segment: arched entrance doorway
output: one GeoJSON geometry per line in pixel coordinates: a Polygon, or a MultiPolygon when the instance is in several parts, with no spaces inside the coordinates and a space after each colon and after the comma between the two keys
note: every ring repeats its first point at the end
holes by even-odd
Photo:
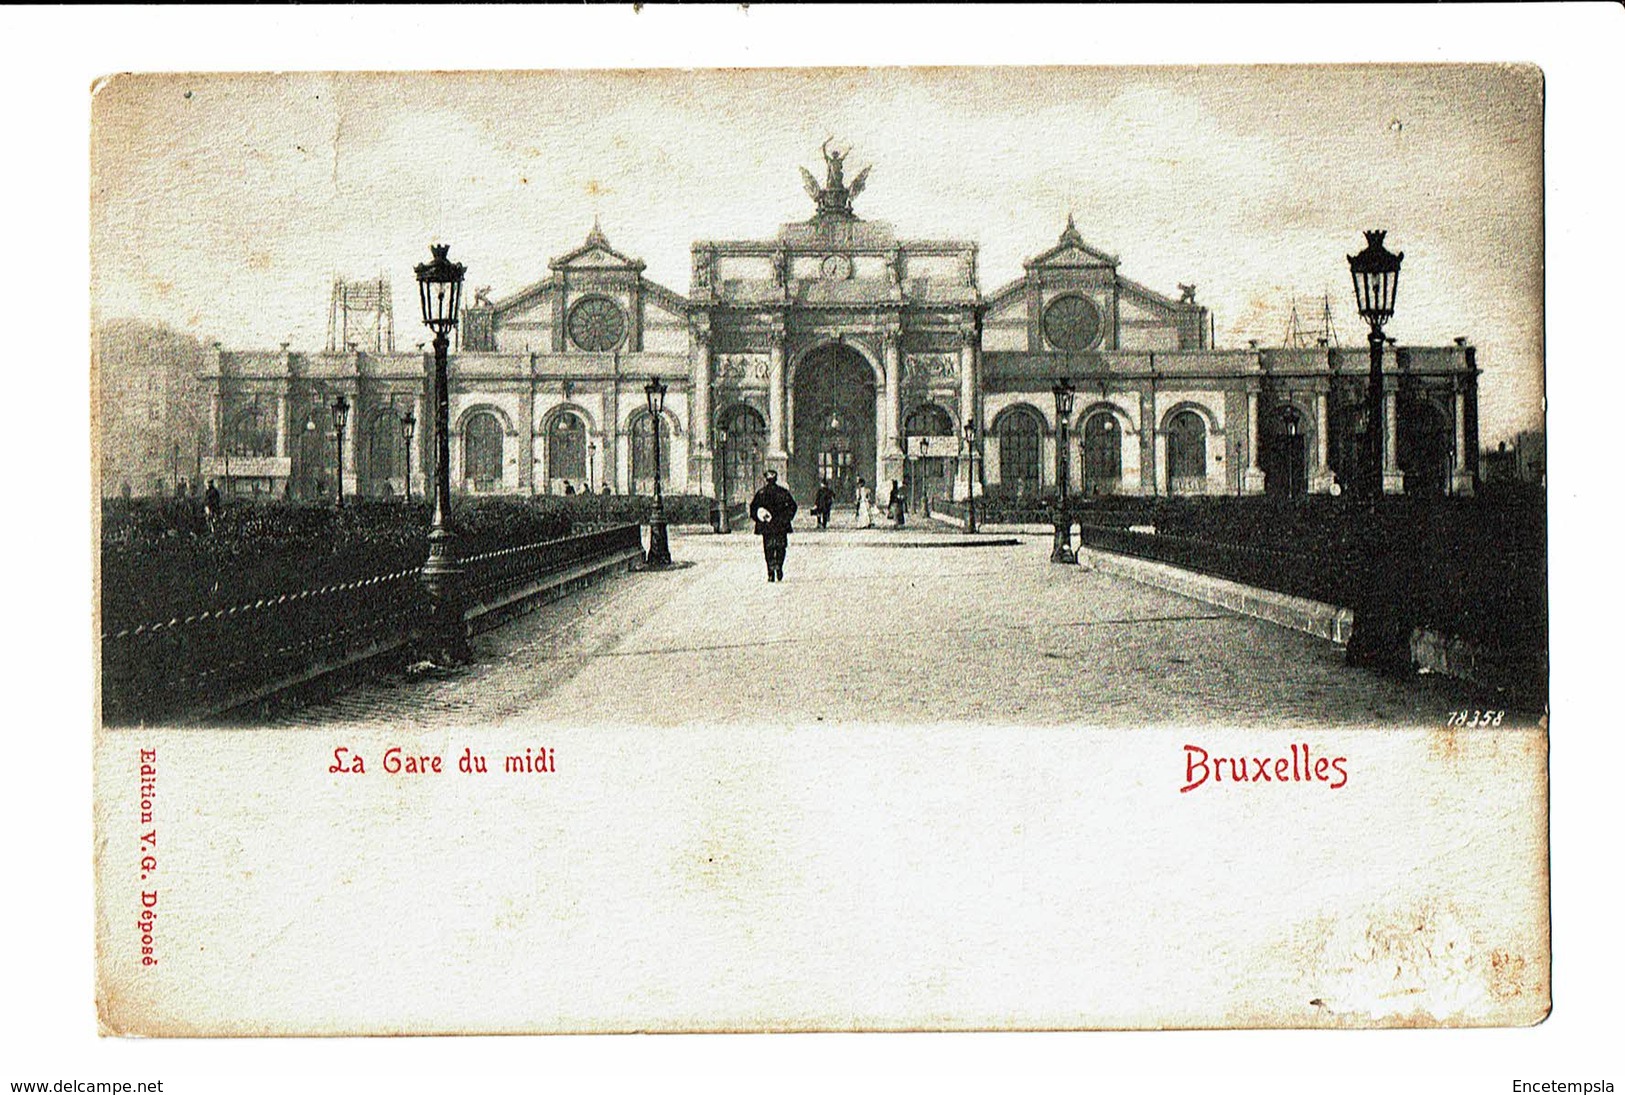
{"type": "Polygon", "coordinates": [[[1443,411],[1426,399],[1417,399],[1402,406],[1397,461],[1404,474],[1404,494],[1428,497],[1442,497],[1448,494],[1453,460],[1453,431],[1448,418],[1443,411]]]}
{"type": "Polygon", "coordinates": [[[335,491],[335,447],[333,442],[330,412],[318,392],[298,426],[298,465],[295,471],[295,494],[301,500],[314,500],[332,497],[335,491]]]}
{"type": "Polygon", "coordinates": [[[808,352],[797,368],[794,390],[795,423],[789,472],[790,489],[805,508],[822,480],[828,479],[839,502],[852,499],[858,477],[871,481],[876,465],[876,383],[872,368],[858,351],[842,344],[827,344],[808,352]]]}
{"type": "Polygon", "coordinates": [[[1280,497],[1298,497],[1308,494],[1307,439],[1303,416],[1294,407],[1284,406],[1275,410],[1266,420],[1260,455],[1260,465],[1265,475],[1265,488],[1268,495],[1280,497]]]}
{"type": "Polygon", "coordinates": [[[764,467],[764,453],[766,446],[766,424],[762,416],[752,407],[741,404],[731,409],[719,422],[716,438],[720,460],[719,495],[726,503],[748,502],[760,484],[764,467]]]}
{"type": "Polygon", "coordinates": [[[376,497],[392,497],[396,492],[395,480],[403,473],[397,467],[403,455],[401,451],[404,445],[400,432],[399,418],[391,408],[385,408],[374,414],[369,421],[366,432],[367,446],[366,470],[368,479],[367,494],[376,497]]]}
{"type": "MultiPolygon", "coordinates": [[[[929,513],[929,503],[948,498],[957,465],[958,440],[955,435],[952,420],[944,409],[933,404],[925,404],[912,411],[905,421],[905,451],[910,458],[905,473],[907,479],[905,495],[910,511],[922,514],[929,513]]],[[[889,484],[885,484],[885,491],[877,491],[877,498],[889,497],[889,484]]]]}
{"type": "Polygon", "coordinates": [[[1115,494],[1119,492],[1122,472],[1122,438],[1120,426],[1114,414],[1104,409],[1090,414],[1084,424],[1081,442],[1082,446],[1083,490],[1086,495],[1115,494]]]}
{"type": "Polygon", "coordinates": [[[1207,438],[1206,423],[1196,411],[1186,410],[1177,413],[1169,421],[1166,432],[1168,471],[1167,494],[1172,495],[1189,495],[1206,493],[1207,438]]]}

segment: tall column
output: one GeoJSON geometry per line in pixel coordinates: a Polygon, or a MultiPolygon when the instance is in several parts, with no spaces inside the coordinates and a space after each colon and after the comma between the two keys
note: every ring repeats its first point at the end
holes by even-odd
{"type": "Polygon", "coordinates": [[[787,477],[788,452],[785,413],[785,333],[780,327],[771,332],[768,385],[769,389],[769,452],[767,456],[767,466],[779,472],[782,477],[787,477]]]}
{"type": "MultiPolygon", "coordinates": [[[[518,486],[520,493],[527,495],[534,494],[535,448],[534,442],[536,387],[533,370],[528,387],[528,398],[524,406],[524,413],[518,427],[518,445],[517,464],[518,486]]],[[[589,491],[596,489],[596,485],[589,479],[586,486],[589,491]]]]}
{"type": "Polygon", "coordinates": [[[1453,397],[1455,426],[1454,435],[1454,456],[1452,480],[1452,493],[1459,495],[1471,495],[1473,491],[1473,480],[1470,462],[1470,449],[1467,443],[1466,416],[1466,397],[1462,387],[1458,384],[1453,397]]]}
{"type": "Polygon", "coordinates": [[[344,476],[345,492],[347,496],[358,496],[357,457],[357,438],[362,409],[359,392],[351,399],[352,407],[351,413],[347,416],[344,427],[344,460],[342,472],[344,476]]]}
{"type": "Polygon", "coordinates": [[[274,455],[279,458],[286,457],[288,453],[288,394],[285,388],[277,396],[274,455]]]}
{"type": "Polygon", "coordinates": [[[1243,475],[1242,492],[1254,494],[1262,492],[1265,486],[1265,478],[1259,463],[1260,430],[1259,425],[1259,391],[1249,390],[1247,394],[1247,440],[1248,450],[1247,465],[1243,475]]]}
{"type": "Polygon", "coordinates": [[[1398,466],[1397,459],[1397,393],[1385,388],[1382,394],[1384,429],[1382,488],[1384,493],[1403,493],[1403,475],[1398,466]]]}
{"type": "Polygon", "coordinates": [[[707,451],[710,447],[711,405],[711,349],[709,332],[695,332],[690,348],[694,420],[689,424],[692,441],[697,450],[707,451]]]}
{"type": "Polygon", "coordinates": [[[1148,389],[1140,391],[1140,406],[1139,433],[1141,453],[1141,494],[1146,495],[1158,494],[1157,481],[1155,411],[1154,394],[1148,389]]]}
{"type": "MultiPolygon", "coordinates": [[[[900,339],[896,333],[888,333],[883,342],[883,362],[885,389],[885,430],[880,443],[883,447],[883,480],[903,479],[904,460],[900,440],[901,414],[901,376],[900,339]]],[[[877,489],[877,500],[882,493],[877,489]]]]}
{"type": "Polygon", "coordinates": [[[223,407],[223,396],[218,390],[210,394],[209,411],[209,426],[210,440],[213,451],[212,455],[219,456],[223,450],[223,423],[222,419],[223,407]]]}
{"type": "Polygon", "coordinates": [[[886,432],[890,414],[890,398],[887,392],[877,390],[875,401],[875,426],[876,448],[874,466],[869,469],[859,469],[859,474],[870,480],[875,489],[876,497],[880,496],[879,486],[887,473],[886,432]]]}
{"type": "Polygon", "coordinates": [[[410,443],[412,448],[410,474],[414,479],[414,498],[422,499],[430,496],[429,463],[428,447],[432,432],[432,424],[425,417],[423,393],[421,389],[414,395],[412,415],[416,423],[410,443]]]}
{"type": "Polygon", "coordinates": [[[709,330],[694,332],[690,343],[692,398],[692,420],[690,424],[691,447],[689,465],[691,484],[698,484],[699,492],[708,496],[715,493],[710,436],[712,413],[711,348],[709,330]]]}
{"type": "Polygon", "coordinates": [[[1329,391],[1316,392],[1316,462],[1314,472],[1310,480],[1309,489],[1312,493],[1330,493],[1333,481],[1329,464],[1329,391]]]}
{"type": "MultiPolygon", "coordinates": [[[[962,424],[976,425],[978,438],[981,433],[977,404],[978,387],[977,368],[977,351],[974,326],[961,331],[962,342],[959,357],[960,381],[960,407],[962,424]]],[[[955,497],[962,499],[969,496],[974,487],[970,457],[967,451],[960,459],[955,484],[955,497]]]]}

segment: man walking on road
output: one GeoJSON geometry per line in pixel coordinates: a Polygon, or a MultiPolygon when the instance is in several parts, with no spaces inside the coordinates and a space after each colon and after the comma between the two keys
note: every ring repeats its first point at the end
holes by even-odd
{"type": "Polygon", "coordinates": [[[790,492],[778,484],[776,472],[768,469],[764,474],[764,484],[753,497],[750,508],[755,522],[755,532],[762,537],[769,582],[783,581],[783,567],[792,521],[798,507],[790,492]]]}
{"type": "Polygon", "coordinates": [[[815,496],[814,513],[817,519],[817,526],[821,529],[827,529],[835,500],[835,492],[831,489],[829,479],[824,479],[815,496]]]}

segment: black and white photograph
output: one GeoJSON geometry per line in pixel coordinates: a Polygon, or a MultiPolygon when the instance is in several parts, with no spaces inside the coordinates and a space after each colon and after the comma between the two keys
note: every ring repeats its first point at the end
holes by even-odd
{"type": "Polygon", "coordinates": [[[807,1083],[884,1056],[884,1075],[1018,1081],[1029,1065],[1093,1079],[1367,1088],[1402,1071],[1485,1083],[1609,1082],[1590,986],[1618,962],[1571,918],[1597,905],[1595,791],[1569,792],[1564,765],[1606,784],[1617,753],[1581,680],[1605,681],[1606,564],[1589,562],[1607,469],[1606,271],[1586,264],[1620,219],[1594,194],[1606,94],[1600,10],[1372,10],[1127,8],[632,7],[149,11],[145,31],[110,9],[22,122],[14,270],[49,300],[16,354],[28,425],[12,493],[27,548],[16,618],[72,623],[66,661],[42,635],[17,719],[21,880],[84,876],[23,915],[31,969],[69,969],[75,986],[27,972],[24,1063],[72,1090],[226,1090],[547,1082],[524,1046],[583,1063],[712,1059],[807,1083]],[[70,191],[60,248],[43,239],[49,189],[70,191]],[[79,1010],[77,1067],[54,1048],[63,1008],[79,1010]]]}

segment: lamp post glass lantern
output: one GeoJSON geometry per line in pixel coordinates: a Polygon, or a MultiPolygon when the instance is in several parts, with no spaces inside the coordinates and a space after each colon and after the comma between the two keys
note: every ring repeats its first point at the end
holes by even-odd
{"type": "Polygon", "coordinates": [[[660,429],[667,386],[655,375],[645,387],[647,405],[651,418],[651,425],[654,486],[654,498],[650,521],[650,543],[646,558],[646,565],[653,567],[669,566],[672,562],[669,547],[667,525],[663,507],[663,498],[661,478],[661,446],[660,429]]]}
{"type": "Polygon", "coordinates": [[[1369,325],[1370,370],[1367,400],[1362,493],[1369,499],[1379,499],[1383,493],[1384,433],[1382,358],[1385,324],[1393,316],[1403,252],[1392,254],[1384,245],[1386,230],[1367,230],[1364,234],[1368,245],[1359,254],[1348,257],[1358,313],[1369,325]]]}
{"type": "Polygon", "coordinates": [[[342,506],[344,497],[344,460],[343,455],[345,430],[350,407],[348,402],[341,393],[330,407],[336,440],[337,452],[336,478],[337,482],[337,504],[342,506]]]}
{"type": "Polygon", "coordinates": [[[1068,378],[1062,377],[1052,388],[1056,412],[1056,473],[1058,492],[1054,524],[1054,542],[1051,561],[1057,563],[1076,563],[1076,556],[1070,544],[1070,517],[1068,511],[1068,426],[1075,399],[1075,389],[1068,378]]]}
{"type": "Polygon", "coordinates": [[[416,420],[414,415],[410,410],[402,415],[400,422],[401,436],[405,446],[405,472],[404,481],[406,502],[410,505],[412,488],[411,476],[412,440],[415,432],[416,420]]]}
{"type": "Polygon", "coordinates": [[[967,513],[966,532],[971,533],[977,532],[976,509],[976,461],[977,453],[976,449],[977,435],[974,423],[967,421],[962,428],[966,445],[967,473],[967,513]]]}
{"type": "Polygon", "coordinates": [[[434,333],[433,400],[433,428],[435,447],[434,496],[428,555],[420,576],[431,603],[438,659],[450,662],[466,661],[468,653],[461,592],[461,569],[457,561],[455,539],[446,523],[450,508],[449,454],[448,335],[457,322],[460,294],[466,267],[448,259],[448,245],[432,244],[432,261],[415,266],[415,275],[419,284],[423,323],[434,333]]]}

